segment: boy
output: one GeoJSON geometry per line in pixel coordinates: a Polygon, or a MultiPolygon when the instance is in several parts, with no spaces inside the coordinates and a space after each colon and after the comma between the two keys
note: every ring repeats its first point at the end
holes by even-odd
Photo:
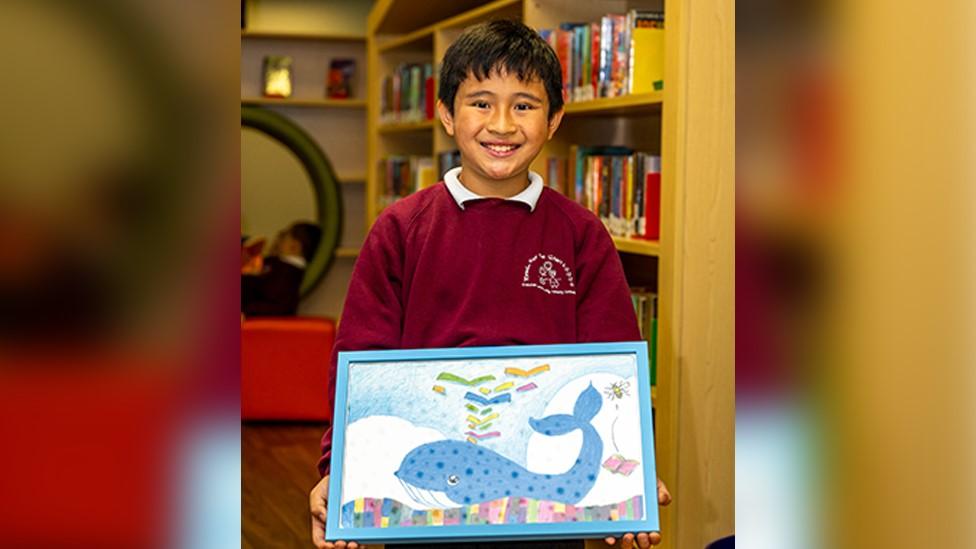
{"type": "MultiPolygon", "coordinates": [[[[641,339],[621,263],[608,232],[593,214],[544,185],[540,176],[528,168],[558,127],[563,116],[560,65],[554,52],[535,31],[515,21],[495,21],[467,29],[446,52],[441,68],[437,110],[446,132],[455,138],[461,153],[461,167],[446,172],[443,182],[396,202],[377,219],[362,249],[352,277],[335,346],[336,351],[350,350],[629,341],[641,339]]],[[[331,429],[323,436],[320,471],[325,477],[310,493],[314,541],[317,547],[356,548],[355,542],[323,542],[331,437],[331,429]]],[[[580,541],[507,544],[493,542],[492,547],[582,548],[580,541]]],[[[658,534],[640,533],[636,540],[643,549],[660,540],[658,534]]],[[[659,483],[659,498],[663,504],[671,498],[659,483]]],[[[622,546],[631,547],[635,537],[628,533],[622,546]]],[[[452,547],[475,547],[479,544],[457,544],[452,547]]]]}

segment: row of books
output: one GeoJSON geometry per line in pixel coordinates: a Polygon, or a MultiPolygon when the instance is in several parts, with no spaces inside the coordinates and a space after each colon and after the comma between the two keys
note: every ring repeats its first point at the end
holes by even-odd
{"type": "MultiPolygon", "coordinates": [[[[292,79],[292,57],[283,55],[268,55],[263,58],[263,93],[264,97],[285,98],[291,97],[293,88],[292,79]]],[[[335,99],[349,99],[352,95],[352,81],[355,71],[355,59],[332,59],[330,64],[325,83],[327,97],[335,99]]]]}
{"type": "Polygon", "coordinates": [[[435,73],[432,63],[414,64],[403,63],[399,65],[393,73],[384,77],[383,81],[381,98],[380,119],[381,123],[391,123],[414,122],[433,119],[434,115],[435,93],[435,73]]]}
{"type": "Polygon", "coordinates": [[[660,157],[624,147],[587,147],[572,145],[567,159],[553,157],[547,158],[547,172],[546,177],[548,184],[595,213],[603,222],[611,234],[622,237],[658,240],[660,233],[660,194],[661,190],[660,157]]]}
{"type": "Polygon", "coordinates": [[[656,384],[657,327],[658,323],[658,314],[657,307],[658,297],[656,293],[644,288],[631,288],[631,296],[637,319],[642,339],[648,342],[651,386],[656,384]]]}
{"type": "Polygon", "coordinates": [[[438,179],[431,156],[389,156],[380,160],[378,168],[383,187],[379,197],[381,209],[388,206],[397,200],[419,190],[433,185],[438,179]]]}
{"type": "Polygon", "coordinates": [[[557,29],[541,29],[540,33],[556,51],[563,70],[564,96],[570,102],[648,92],[663,89],[664,69],[664,12],[656,10],[631,10],[625,14],[608,14],[596,22],[582,23],[562,23],[557,29]]]}
{"type": "Polygon", "coordinates": [[[439,174],[441,174],[441,178],[443,178],[443,174],[452,169],[461,166],[461,158],[460,151],[455,149],[456,150],[445,151],[438,154],[438,160],[439,174]]]}

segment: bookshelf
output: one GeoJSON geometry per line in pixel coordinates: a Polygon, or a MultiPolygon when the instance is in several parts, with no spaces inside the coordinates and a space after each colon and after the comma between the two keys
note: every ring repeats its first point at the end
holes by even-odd
{"type": "Polygon", "coordinates": [[[366,21],[372,1],[294,0],[284,3],[273,0],[246,0],[244,7],[247,27],[241,29],[241,103],[273,110],[295,122],[311,136],[328,157],[340,183],[344,217],[340,243],[329,271],[316,288],[301,301],[299,313],[339,318],[354,263],[365,235],[364,215],[367,173],[366,140],[365,136],[367,104],[365,94],[367,82],[366,21]],[[268,55],[287,55],[292,57],[292,96],[288,98],[268,98],[262,96],[263,58],[268,55]],[[352,85],[353,98],[345,99],[326,98],[326,77],[333,58],[351,58],[356,64],[352,85]]]}
{"type": "MultiPolygon", "coordinates": [[[[437,120],[399,124],[380,124],[381,79],[400,63],[439,62],[448,47],[467,26],[494,18],[518,18],[534,28],[554,28],[565,21],[593,21],[610,12],[624,12],[630,8],[661,9],[661,2],[575,2],[567,0],[499,0],[472,5],[465,11],[451,11],[446,4],[435,3],[431,9],[423,10],[428,19],[414,27],[404,24],[395,14],[408,3],[394,0],[379,1],[370,14],[367,33],[367,50],[369,69],[368,125],[369,171],[367,181],[367,224],[371,224],[380,213],[379,198],[383,184],[377,168],[380,159],[392,154],[428,155],[436,158],[439,153],[457,148],[437,120]]],[[[545,174],[545,157],[553,155],[566,157],[570,145],[622,145],[662,155],[662,210],[668,208],[667,201],[673,201],[674,174],[669,158],[675,154],[674,132],[664,121],[674,122],[674,102],[666,85],[665,90],[567,104],[562,126],[533,165],[533,170],[545,174]]],[[[670,333],[668,315],[673,315],[674,294],[667,294],[667,270],[670,266],[673,232],[663,221],[672,217],[662,211],[662,242],[613,236],[632,286],[656,286],[659,296],[659,315],[657,384],[652,391],[656,411],[658,467],[660,474],[674,494],[676,489],[677,443],[677,383],[672,348],[665,340],[670,333]]],[[[674,533],[673,508],[662,510],[662,530],[674,533]]],[[[668,4],[668,23],[680,8],[678,0],[668,4]]],[[[677,74],[673,55],[668,55],[668,77],[677,74]]],[[[664,548],[670,546],[673,535],[666,535],[664,548]]],[[[673,38],[668,36],[668,49],[672,52],[673,38]]],[[[602,542],[593,542],[592,547],[603,546],[602,542]]],[[[438,166],[438,180],[443,171],[438,166]]]]}

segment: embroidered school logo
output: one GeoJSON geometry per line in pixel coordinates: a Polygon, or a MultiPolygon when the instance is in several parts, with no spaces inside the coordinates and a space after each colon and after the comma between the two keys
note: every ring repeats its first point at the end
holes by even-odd
{"type": "Polygon", "coordinates": [[[553,255],[540,253],[532,257],[528,262],[525,268],[522,284],[523,287],[537,288],[549,294],[570,294],[575,295],[575,283],[572,272],[562,260],[553,255]]]}

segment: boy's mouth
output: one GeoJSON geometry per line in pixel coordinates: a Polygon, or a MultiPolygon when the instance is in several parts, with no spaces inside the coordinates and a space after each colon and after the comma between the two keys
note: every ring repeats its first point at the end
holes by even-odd
{"type": "Polygon", "coordinates": [[[486,142],[481,142],[481,146],[493,156],[498,157],[506,157],[512,155],[521,146],[517,144],[486,142]]]}

